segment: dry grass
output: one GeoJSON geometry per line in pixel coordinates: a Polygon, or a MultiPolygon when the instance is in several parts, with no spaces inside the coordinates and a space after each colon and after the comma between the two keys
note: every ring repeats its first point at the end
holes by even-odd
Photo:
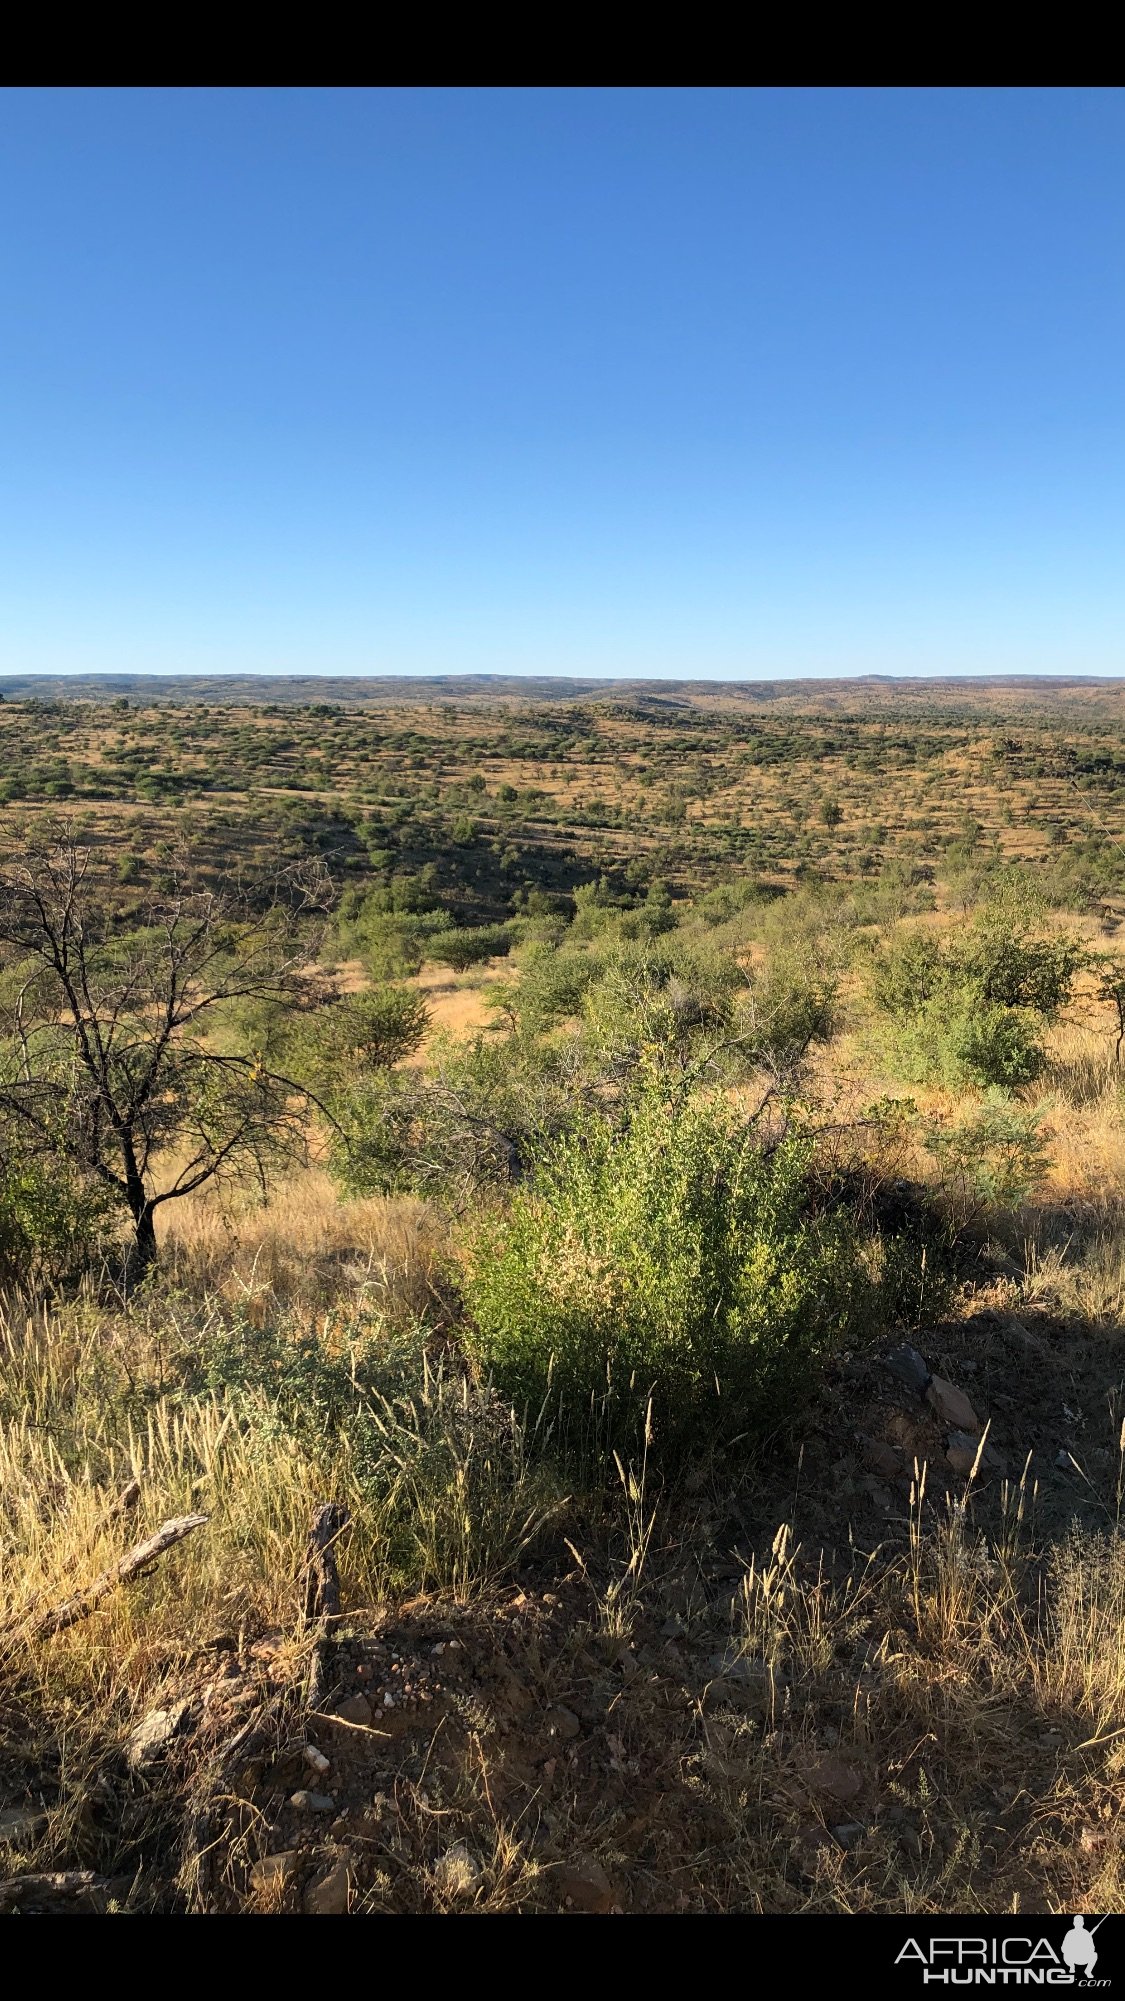
{"type": "Polygon", "coordinates": [[[341,1201],[327,1172],[313,1168],[275,1187],[267,1201],[235,1200],[212,1187],[158,1211],[162,1252],[173,1283],[241,1305],[258,1322],[279,1305],[299,1301],[316,1302],[342,1294],[363,1299],[396,1320],[431,1312],[439,1299],[437,1275],[443,1244],[443,1227],[433,1209],[413,1197],[378,1197],[341,1201]]]}

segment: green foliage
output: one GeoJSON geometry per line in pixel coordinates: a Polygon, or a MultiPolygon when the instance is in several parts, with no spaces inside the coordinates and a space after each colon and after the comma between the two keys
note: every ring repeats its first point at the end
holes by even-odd
{"type": "Polygon", "coordinates": [[[436,1043],[425,1069],[361,1078],[337,1104],[344,1131],[332,1140],[329,1161],[338,1184],[351,1195],[407,1189],[462,1200],[479,1187],[508,1185],[519,1180],[546,1143],[572,1124],[585,1087],[574,1060],[574,1046],[558,1046],[518,1032],[505,1037],[436,1043]]]}
{"type": "Polygon", "coordinates": [[[429,1008],[423,995],[412,989],[390,986],[350,994],[299,1019],[292,1031],[290,1045],[292,1064],[303,1080],[329,1095],[348,1094],[358,1083],[375,1072],[388,1069],[419,1047],[429,1022],[429,1008]]]}
{"type": "Polygon", "coordinates": [[[1014,870],[999,877],[994,898],[963,938],[939,938],[918,929],[900,934],[877,960],[871,992],[877,1007],[895,1023],[890,1048],[903,1073],[916,1080],[939,1079],[954,1086],[1018,1088],[1040,1075],[1046,1060],[1040,1039],[1042,1023],[1054,1020],[1070,998],[1075,977],[1088,956],[1076,939],[1059,934],[1035,935],[1018,927],[1019,917],[1034,906],[1026,886],[1014,870]]]}
{"type": "Polygon", "coordinates": [[[1049,1162],[1047,1142],[1041,1129],[1042,1109],[1020,1110],[995,1095],[989,1101],[950,1124],[932,1124],[925,1143],[942,1167],[947,1187],[981,1201],[1009,1205],[1022,1201],[1039,1182],[1049,1162]]]}
{"type": "Polygon", "coordinates": [[[1014,1007],[987,1005],[963,1007],[944,1019],[937,1037],[937,1047],[945,1053],[947,1073],[951,1082],[967,1082],[978,1086],[1012,1089],[1034,1080],[1043,1071],[1045,1056],[1028,1015],[1014,1007]]]}
{"type": "Polygon", "coordinates": [[[954,951],[951,962],[958,983],[973,990],[989,1006],[1026,1009],[1047,1020],[1055,1018],[1070,996],[1074,978],[1085,956],[1077,940],[1063,936],[1031,938],[992,921],[975,929],[960,952],[954,951]]]}
{"type": "Polygon", "coordinates": [[[941,989],[946,980],[946,961],[940,942],[928,931],[911,930],[898,935],[876,964],[873,979],[873,997],[877,1006],[898,1019],[909,1017],[927,1006],[941,989]]]}
{"type": "Polygon", "coordinates": [[[494,956],[505,956],[510,952],[513,941],[511,930],[505,924],[464,928],[452,927],[433,933],[428,944],[428,955],[439,963],[449,965],[455,970],[465,970],[494,956]]]}
{"type": "Polygon", "coordinates": [[[29,1290],[55,1291],[72,1287],[87,1273],[115,1260],[118,1247],[115,1220],[117,1206],[110,1191],[91,1177],[84,1177],[62,1157],[17,1158],[7,1161],[0,1183],[0,1283],[29,1290]]]}
{"type": "Polygon", "coordinates": [[[637,1096],[623,1126],[594,1113],[546,1153],[532,1184],[517,1190],[508,1215],[485,1220],[472,1245],[464,1286],[480,1361],[516,1407],[557,1415],[566,1434],[634,1452],[643,1440],[649,1408],[658,1451],[670,1461],[722,1439],[774,1426],[818,1357],[855,1330],[872,1303],[851,1227],[842,1213],[812,1215],[806,1201],[807,1145],[786,1139],[768,1159],[725,1100],[694,1095],[671,1100],[654,1088],[637,1096]]]}
{"type": "Polygon", "coordinates": [[[486,997],[489,1003],[531,1031],[544,1032],[579,1011],[586,991],[599,974],[599,960],[568,941],[556,947],[545,941],[532,941],[519,955],[517,980],[494,987],[486,997]]]}

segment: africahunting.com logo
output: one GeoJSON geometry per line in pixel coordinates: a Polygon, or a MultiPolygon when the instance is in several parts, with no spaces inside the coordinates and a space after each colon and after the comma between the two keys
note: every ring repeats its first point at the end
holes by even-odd
{"type": "Polygon", "coordinates": [[[958,1987],[1043,1986],[1112,1987],[1113,1979],[1103,1962],[1095,1936],[1106,1919],[1076,1917],[1061,1922],[1070,1926],[1056,1941],[1037,1930],[1022,1936],[1014,1930],[997,1930],[992,1936],[946,1933],[908,1937],[895,1957],[895,1964],[918,1972],[924,1984],[933,1983],[958,1987]]]}

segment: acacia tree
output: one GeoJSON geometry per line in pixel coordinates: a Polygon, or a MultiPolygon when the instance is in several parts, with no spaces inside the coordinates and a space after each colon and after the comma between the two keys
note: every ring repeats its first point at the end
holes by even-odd
{"type": "Polygon", "coordinates": [[[270,883],[249,886],[230,878],[215,889],[200,887],[184,857],[174,857],[124,930],[98,881],[92,853],[63,825],[45,845],[31,847],[0,870],[0,1166],[32,1157],[62,1159],[97,1181],[127,1210],[133,1230],[126,1270],[138,1276],[156,1256],[155,1211],[220,1177],[253,1173],[262,1183],[269,1164],[305,1155],[311,1094],[237,1034],[237,1012],[309,1006],[317,997],[297,930],[327,908],[328,878],[319,868],[281,871],[270,883]]]}

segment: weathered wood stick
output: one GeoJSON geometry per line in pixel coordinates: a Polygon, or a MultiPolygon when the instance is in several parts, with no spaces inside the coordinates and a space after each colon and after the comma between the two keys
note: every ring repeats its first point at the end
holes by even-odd
{"type": "Polygon", "coordinates": [[[340,1604],[339,1581],[335,1544],[350,1522],[348,1512],[341,1504],[330,1502],[320,1506],[313,1520],[306,1556],[302,1613],[305,1627],[315,1626],[339,1615],[340,1604]]]}
{"type": "Polygon", "coordinates": [[[322,1505],[314,1516],[306,1556],[302,1610],[302,1620],[306,1629],[314,1628],[318,1635],[311,1660],[306,1702],[312,1710],[320,1709],[326,1699],[333,1660],[333,1648],[330,1634],[331,1622],[339,1616],[340,1606],[339,1578],[335,1545],[350,1521],[347,1509],[340,1504],[331,1502],[322,1505]]]}
{"type": "Polygon", "coordinates": [[[45,1899],[88,1896],[100,1899],[120,1898],[126,1895],[132,1886],[132,1877],[103,1877],[91,1871],[75,1871],[29,1874],[0,1880],[0,1909],[45,1899]]]}
{"type": "Polygon", "coordinates": [[[72,1597],[55,1606],[33,1615],[6,1636],[12,1640],[51,1637],[86,1617],[103,1597],[141,1572],[187,1535],[208,1522],[209,1515],[195,1514],[167,1521],[152,1535],[136,1546],[72,1597]]]}

